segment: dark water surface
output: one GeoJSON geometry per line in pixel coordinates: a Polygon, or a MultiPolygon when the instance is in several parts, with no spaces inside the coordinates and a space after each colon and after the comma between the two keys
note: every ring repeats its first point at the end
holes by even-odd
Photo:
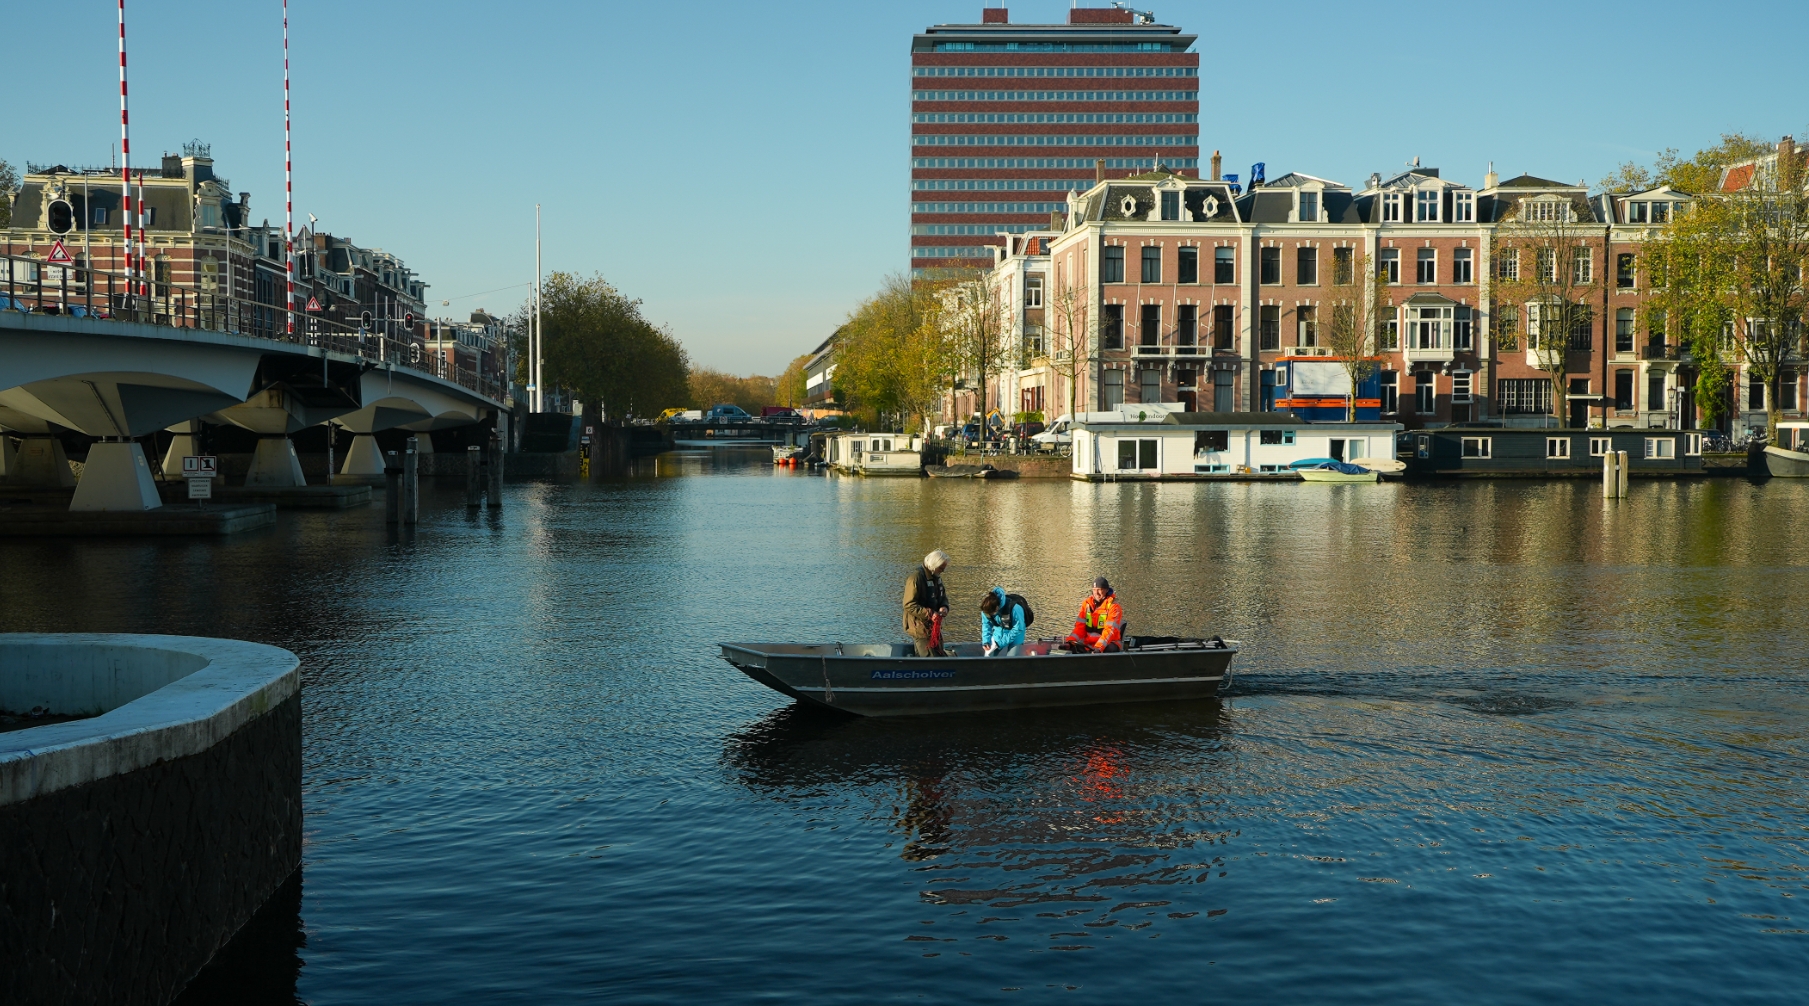
{"type": "Polygon", "coordinates": [[[277,528],[218,542],[57,541],[0,543],[0,625],[7,629],[157,631],[243,637],[292,648],[304,661],[307,844],[302,878],[194,989],[189,1001],[426,1002],[992,1002],[1135,995],[1154,1001],[1796,1003],[1809,970],[1809,850],[1805,598],[1809,598],[1809,483],[1635,483],[1630,500],[1606,503],[1587,482],[1353,486],[850,480],[772,471],[762,460],[666,456],[630,480],[513,486],[503,515],[466,516],[452,485],[426,494],[420,532],[398,542],[376,508],[329,514],[284,512],[277,528]],[[1217,632],[1246,642],[1224,701],[907,721],[854,721],[800,712],[719,660],[717,640],[896,640],[903,576],[932,547],[946,548],[963,637],[983,588],[1002,581],[1034,601],[1042,630],[1057,632],[1095,573],[1113,577],[1136,630],[1217,632]]]}

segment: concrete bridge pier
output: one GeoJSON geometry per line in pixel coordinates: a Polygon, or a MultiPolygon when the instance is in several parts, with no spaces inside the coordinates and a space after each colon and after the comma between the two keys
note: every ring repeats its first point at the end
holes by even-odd
{"type": "Polygon", "coordinates": [[[384,480],[385,462],[372,432],[355,433],[340,471],[331,481],[336,485],[382,485],[384,480]]]}
{"type": "Polygon", "coordinates": [[[293,443],[286,435],[263,435],[258,441],[244,485],[248,487],[304,487],[306,483],[293,443]]]}
{"type": "Polygon", "coordinates": [[[193,420],[174,424],[166,428],[173,436],[161,464],[163,475],[170,478],[181,478],[183,474],[182,465],[183,457],[200,455],[198,443],[199,423],[193,420]]]}
{"type": "Polygon", "coordinates": [[[91,446],[83,472],[69,508],[71,512],[94,511],[149,511],[163,505],[142,447],[130,437],[106,436],[91,446]]]}
{"type": "Polygon", "coordinates": [[[4,480],[8,485],[41,487],[72,488],[77,484],[60,440],[48,434],[20,433],[21,443],[5,467],[4,480]]]}
{"type": "Polygon", "coordinates": [[[4,430],[0,430],[0,482],[7,481],[17,468],[16,451],[11,438],[4,430]]]}

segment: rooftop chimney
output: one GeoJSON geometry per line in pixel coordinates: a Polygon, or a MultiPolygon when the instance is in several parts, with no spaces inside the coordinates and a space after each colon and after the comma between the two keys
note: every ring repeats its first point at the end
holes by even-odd
{"type": "Polygon", "coordinates": [[[1484,178],[1484,188],[1488,189],[1497,187],[1499,183],[1499,177],[1493,166],[1492,160],[1489,165],[1489,169],[1484,178]]]}
{"type": "Polygon", "coordinates": [[[1096,159],[1095,166],[1095,185],[1101,184],[1105,179],[1104,169],[1105,161],[1102,157],[1101,159],[1096,159]]]}
{"type": "Polygon", "coordinates": [[[1211,180],[1221,180],[1221,174],[1222,158],[1219,150],[1214,150],[1211,159],[1211,180]]]}
{"type": "Polygon", "coordinates": [[[983,9],[983,24],[1005,24],[1009,23],[1007,8],[988,8],[983,9]]]}
{"type": "Polygon", "coordinates": [[[1777,145],[1777,164],[1775,170],[1779,189],[1795,188],[1801,184],[1796,162],[1796,147],[1793,136],[1786,134],[1777,145]]]}

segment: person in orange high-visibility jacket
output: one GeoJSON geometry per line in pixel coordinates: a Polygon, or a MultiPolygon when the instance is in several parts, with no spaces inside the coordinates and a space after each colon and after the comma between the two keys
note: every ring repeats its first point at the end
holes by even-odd
{"type": "Polygon", "coordinates": [[[1116,651],[1120,648],[1125,620],[1123,610],[1106,578],[1100,577],[1095,580],[1092,591],[1082,602],[1073,630],[1066,641],[1076,647],[1098,652],[1116,651]]]}

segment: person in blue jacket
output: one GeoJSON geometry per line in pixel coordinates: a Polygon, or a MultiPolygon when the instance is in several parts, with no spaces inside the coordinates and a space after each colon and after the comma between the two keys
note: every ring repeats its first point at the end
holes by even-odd
{"type": "Polygon", "coordinates": [[[1026,616],[1022,605],[1010,602],[1002,587],[995,587],[984,596],[981,605],[982,615],[981,638],[984,656],[1008,656],[1014,648],[1023,644],[1026,638],[1026,616]]]}

